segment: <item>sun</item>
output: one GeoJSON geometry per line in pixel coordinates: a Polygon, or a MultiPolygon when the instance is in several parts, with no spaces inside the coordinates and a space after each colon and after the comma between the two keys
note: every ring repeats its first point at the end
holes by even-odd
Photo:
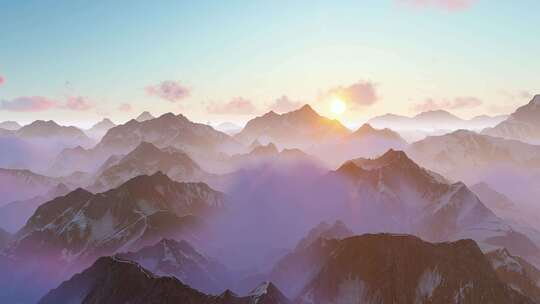
{"type": "Polygon", "coordinates": [[[330,107],[332,113],[336,115],[340,115],[344,113],[346,109],[346,105],[344,101],[339,98],[335,98],[333,99],[332,99],[330,107]]]}

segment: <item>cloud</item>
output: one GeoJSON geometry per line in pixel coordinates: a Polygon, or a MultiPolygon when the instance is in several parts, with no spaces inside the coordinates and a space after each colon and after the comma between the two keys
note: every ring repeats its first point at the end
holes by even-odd
{"type": "Polygon", "coordinates": [[[251,101],[241,97],[237,97],[224,104],[219,104],[215,103],[207,106],[207,112],[213,114],[224,114],[243,115],[247,115],[252,114],[256,112],[256,108],[251,101]]]}
{"type": "Polygon", "coordinates": [[[491,104],[486,107],[487,111],[494,114],[509,114],[515,111],[519,107],[529,102],[533,98],[533,94],[531,92],[524,90],[512,92],[504,90],[499,90],[498,93],[504,101],[499,104],[491,104]]]}
{"type": "Polygon", "coordinates": [[[423,103],[416,104],[411,107],[411,110],[415,112],[423,112],[437,110],[457,110],[461,109],[474,108],[482,105],[483,103],[481,100],[475,97],[457,97],[452,100],[446,100],[436,101],[431,98],[426,99],[423,103]]]}
{"type": "Polygon", "coordinates": [[[275,100],[271,105],[270,103],[269,110],[271,110],[280,113],[290,112],[299,108],[303,105],[303,103],[299,101],[294,101],[292,100],[288,97],[284,95],[279,98],[275,100]]]}
{"type": "Polygon", "coordinates": [[[375,103],[380,99],[376,91],[376,85],[371,82],[367,81],[360,81],[349,86],[343,87],[337,87],[330,90],[323,96],[325,99],[333,97],[337,97],[348,103],[350,107],[354,107],[369,106],[375,103]]]}
{"type": "Polygon", "coordinates": [[[9,100],[4,100],[0,101],[0,110],[10,111],[17,112],[34,112],[45,111],[57,106],[57,102],[48,98],[40,96],[24,96],[9,100]]]}
{"type": "Polygon", "coordinates": [[[451,12],[463,11],[469,9],[477,0],[397,0],[398,2],[403,3],[411,7],[418,8],[433,8],[445,10],[451,12]]]}
{"type": "Polygon", "coordinates": [[[84,97],[80,96],[69,96],[66,101],[65,104],[60,107],[61,108],[70,110],[75,111],[86,111],[93,108],[93,105],[88,102],[84,97]]]}
{"type": "Polygon", "coordinates": [[[172,81],[164,81],[159,84],[146,87],[146,91],[148,95],[157,97],[172,102],[176,102],[189,96],[190,92],[188,88],[185,87],[176,81],[172,81]]]}
{"type": "Polygon", "coordinates": [[[0,77],[0,86],[4,84],[5,82],[5,76],[4,78],[1,74],[0,77]]]}
{"type": "Polygon", "coordinates": [[[120,104],[118,108],[118,111],[123,112],[130,112],[132,111],[132,107],[131,105],[127,103],[122,103],[124,104],[120,104]]]}

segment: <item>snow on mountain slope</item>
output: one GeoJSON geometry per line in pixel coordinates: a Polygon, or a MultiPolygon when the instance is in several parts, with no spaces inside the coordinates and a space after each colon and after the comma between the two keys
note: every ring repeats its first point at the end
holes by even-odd
{"type": "Polygon", "coordinates": [[[535,303],[500,281],[493,269],[476,244],[470,240],[463,240],[451,243],[442,243],[434,244],[425,242],[413,236],[401,235],[379,234],[352,237],[336,242],[325,259],[320,270],[305,287],[297,299],[298,303],[383,303],[535,303]]]}
{"type": "Polygon", "coordinates": [[[160,275],[174,276],[184,283],[198,290],[209,293],[216,294],[222,293],[230,282],[230,276],[227,269],[216,261],[203,255],[198,252],[186,241],[176,241],[172,239],[163,239],[157,243],[144,247],[136,252],[122,253],[116,255],[122,259],[134,261],[138,263],[153,273],[160,275]]]}
{"type": "Polygon", "coordinates": [[[540,303],[540,271],[526,261],[519,257],[511,255],[506,249],[502,248],[485,254],[501,280],[520,293],[526,295],[537,303],[540,303]]]}
{"type": "Polygon", "coordinates": [[[490,210],[462,183],[451,183],[440,176],[417,165],[403,152],[391,150],[377,159],[360,159],[349,161],[334,173],[330,174],[328,178],[335,179],[343,178],[349,185],[342,190],[347,194],[347,199],[355,231],[409,233],[418,235],[431,241],[443,241],[470,238],[478,242],[481,247],[486,250],[495,247],[507,247],[513,254],[534,258],[540,256],[539,243],[508,223],[498,217],[490,210]]]}
{"type": "Polygon", "coordinates": [[[452,133],[439,136],[432,136],[420,141],[411,144],[407,150],[411,157],[423,165],[444,175],[457,179],[461,179],[471,176],[477,171],[481,171],[507,165],[519,167],[531,167],[540,168],[540,146],[536,146],[513,140],[509,140],[476,133],[464,130],[460,130],[452,133]]]}
{"type": "MultiPolygon", "coordinates": [[[[240,152],[244,150],[243,146],[228,135],[218,131],[207,125],[193,122],[181,114],[175,115],[167,112],[159,117],[142,121],[132,120],[109,129],[98,144],[93,148],[82,151],[70,150],[65,150],[52,167],[57,168],[72,168],[76,171],[94,172],[108,159],[114,155],[122,155],[130,152],[143,142],[151,143],[159,148],[171,147],[181,150],[197,160],[206,163],[210,163],[222,153],[231,154],[240,152]]],[[[63,172],[64,175],[70,172],[63,172]]]]}
{"type": "Polygon", "coordinates": [[[483,130],[483,133],[493,136],[519,140],[524,142],[528,142],[534,144],[540,144],[540,95],[535,95],[529,103],[519,108],[506,119],[494,127],[483,130]]]}
{"type": "Polygon", "coordinates": [[[132,151],[125,156],[116,161],[110,161],[110,165],[105,164],[100,170],[99,174],[92,189],[104,190],[114,188],[132,178],[141,175],[151,175],[160,171],[176,181],[198,181],[207,175],[188,155],[180,151],[173,149],[169,151],[160,149],[150,143],[142,142],[132,151]]]}
{"type": "Polygon", "coordinates": [[[237,295],[228,290],[218,296],[208,295],[194,289],[173,277],[157,276],[137,263],[113,257],[102,257],[86,270],[61,284],[58,288],[52,290],[40,300],[38,304],[98,304],[107,304],[128,303],[137,304],[150,303],[171,304],[175,303],[206,304],[290,304],[289,300],[282,295],[272,284],[266,283],[258,287],[251,293],[243,297],[237,295]]]}
{"type": "Polygon", "coordinates": [[[8,249],[19,258],[38,256],[43,254],[59,261],[70,262],[76,260],[91,260],[100,255],[133,249],[155,242],[163,237],[170,237],[184,234],[188,239],[201,222],[195,217],[218,211],[223,205],[223,195],[213,190],[203,183],[178,183],[171,180],[161,172],[150,176],[139,176],[128,181],[117,188],[101,193],[93,194],[80,188],[62,197],[57,198],[40,206],[22,229],[16,234],[17,242],[15,246],[8,249]]]}

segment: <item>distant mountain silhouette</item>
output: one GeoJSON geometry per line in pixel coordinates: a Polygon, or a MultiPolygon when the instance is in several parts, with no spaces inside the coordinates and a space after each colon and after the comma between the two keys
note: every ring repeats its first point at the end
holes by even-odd
{"type": "Polygon", "coordinates": [[[443,110],[435,110],[431,111],[422,112],[412,117],[392,114],[387,114],[375,117],[369,120],[368,123],[377,128],[389,128],[395,130],[433,130],[452,130],[463,129],[480,130],[492,126],[493,126],[507,118],[504,115],[494,116],[481,115],[468,120],[460,118],[450,112],[443,110]]]}

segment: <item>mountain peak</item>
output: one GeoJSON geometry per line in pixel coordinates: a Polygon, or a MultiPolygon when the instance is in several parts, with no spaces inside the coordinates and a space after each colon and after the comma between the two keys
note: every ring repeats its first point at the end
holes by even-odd
{"type": "Polygon", "coordinates": [[[306,104],[302,106],[302,107],[295,111],[288,113],[299,113],[305,115],[313,116],[314,115],[319,116],[319,114],[308,104],[306,104]]]}
{"type": "Polygon", "coordinates": [[[256,303],[258,298],[266,297],[280,299],[280,298],[285,299],[285,297],[281,292],[272,282],[268,281],[262,283],[254,289],[249,293],[248,297],[254,298],[256,303]]]}
{"type": "Polygon", "coordinates": [[[140,122],[156,118],[149,112],[147,111],[143,111],[135,120],[136,120],[140,122]]]}
{"type": "Polygon", "coordinates": [[[540,94],[536,94],[532,99],[530,102],[531,103],[529,104],[540,105],[540,94]]]}
{"type": "Polygon", "coordinates": [[[461,120],[460,118],[449,112],[445,110],[440,109],[438,110],[434,110],[422,112],[413,117],[419,119],[444,119],[457,120],[461,120]]]}
{"type": "Polygon", "coordinates": [[[380,157],[379,160],[385,161],[387,163],[399,161],[412,161],[406,154],[403,150],[399,150],[390,149],[380,157]]]}

